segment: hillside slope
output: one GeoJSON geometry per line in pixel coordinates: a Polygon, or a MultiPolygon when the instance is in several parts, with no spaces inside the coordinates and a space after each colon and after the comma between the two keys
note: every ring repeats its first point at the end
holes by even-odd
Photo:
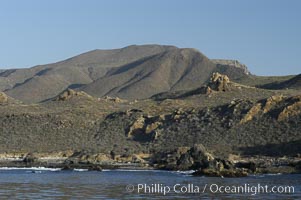
{"type": "Polygon", "coordinates": [[[83,90],[93,96],[100,97],[107,95],[129,99],[141,99],[148,98],[156,94],[164,92],[183,90],[188,90],[196,88],[208,81],[211,74],[215,71],[223,73],[227,75],[234,80],[243,79],[250,76],[246,66],[236,61],[234,66],[233,61],[217,60],[211,60],[195,49],[183,49],[172,46],[158,45],[133,45],[121,49],[105,50],[96,50],[85,53],[60,62],[45,65],[41,65],[26,69],[13,69],[5,70],[0,72],[0,91],[4,92],[8,95],[25,103],[35,103],[47,100],[56,96],[68,88],[73,89],[83,90]]]}
{"type": "Polygon", "coordinates": [[[190,146],[200,142],[217,154],[237,153],[248,154],[273,154],[294,155],[301,152],[299,146],[289,146],[288,144],[301,140],[300,130],[301,106],[301,96],[293,93],[288,97],[274,91],[261,89],[245,86],[229,81],[227,90],[214,90],[209,94],[197,94],[177,99],[167,99],[156,101],[148,99],[135,102],[126,101],[118,102],[103,98],[95,98],[85,93],[72,90],[67,90],[52,100],[37,104],[26,105],[22,104],[0,104],[0,152],[49,152],[70,150],[75,151],[84,149],[104,153],[114,151],[119,154],[145,152],[149,153],[156,152],[166,152],[177,147],[190,146]],[[258,146],[263,150],[258,152],[258,146]],[[274,146],[272,151],[269,145],[274,146]]]}
{"type": "Polygon", "coordinates": [[[85,84],[87,84],[103,76],[110,68],[122,66],[142,58],[160,53],[171,49],[175,49],[177,47],[154,45],[145,45],[139,46],[133,45],[121,49],[107,50],[96,50],[85,53],[63,61],[51,64],[37,66],[26,69],[13,69],[0,72],[0,90],[5,92],[10,96],[25,102],[37,102],[54,97],[55,96],[67,88],[75,88],[85,84]]]}
{"type": "Polygon", "coordinates": [[[262,85],[259,86],[259,87],[267,89],[272,89],[276,90],[285,89],[301,89],[301,74],[298,75],[293,77],[287,80],[282,81],[278,81],[262,85]]]}
{"type": "Polygon", "coordinates": [[[216,70],[216,65],[211,62],[208,58],[199,52],[193,49],[177,49],[165,52],[151,57],[145,58],[131,64],[110,70],[105,76],[85,86],[81,89],[88,93],[101,97],[106,95],[119,97],[129,99],[141,99],[148,98],[155,94],[162,92],[195,88],[201,85],[207,81],[214,70],[216,70]]]}

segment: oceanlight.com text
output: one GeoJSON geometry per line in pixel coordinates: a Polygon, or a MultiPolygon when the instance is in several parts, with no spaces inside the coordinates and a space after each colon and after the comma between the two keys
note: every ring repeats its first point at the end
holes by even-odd
{"type": "Polygon", "coordinates": [[[291,194],[295,193],[295,186],[286,186],[276,185],[278,186],[256,184],[254,185],[249,184],[235,185],[230,185],[208,184],[201,185],[191,184],[182,184],[166,185],[157,183],[155,184],[140,184],[132,185],[130,184],[126,186],[126,191],[131,193],[146,194],[157,194],[168,195],[169,193],[188,194],[202,194],[206,193],[217,194],[246,194],[252,196],[262,194],[291,194]]]}

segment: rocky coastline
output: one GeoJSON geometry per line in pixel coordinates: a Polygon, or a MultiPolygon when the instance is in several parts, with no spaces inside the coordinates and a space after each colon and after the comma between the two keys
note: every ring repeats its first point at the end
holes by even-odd
{"type": "Polygon", "coordinates": [[[290,174],[301,173],[301,156],[291,157],[248,156],[242,157],[235,155],[230,155],[226,158],[217,157],[212,154],[201,144],[197,144],[192,147],[182,147],[178,148],[173,151],[151,154],[118,155],[98,153],[94,154],[84,151],[63,153],[65,152],[47,154],[29,153],[0,154],[0,168],[31,168],[35,167],[54,168],[64,170],[68,170],[81,169],[91,171],[101,171],[104,169],[118,169],[141,170],[157,170],[180,171],[193,171],[192,175],[197,176],[220,177],[244,177],[256,174],[290,174]]]}
{"type": "Polygon", "coordinates": [[[36,167],[59,168],[65,170],[81,169],[101,171],[103,169],[143,169],[181,171],[193,170],[195,176],[234,177],[243,177],[251,174],[278,173],[301,173],[301,158],[300,153],[301,137],[300,132],[301,112],[301,95],[295,92],[285,91],[286,95],[278,92],[274,92],[232,82],[228,76],[214,72],[207,84],[192,90],[173,93],[162,93],[154,96],[150,99],[130,101],[113,97],[95,98],[82,91],[67,89],[55,98],[36,104],[23,104],[14,101],[4,93],[0,93],[0,136],[0,167],[36,167]]]}

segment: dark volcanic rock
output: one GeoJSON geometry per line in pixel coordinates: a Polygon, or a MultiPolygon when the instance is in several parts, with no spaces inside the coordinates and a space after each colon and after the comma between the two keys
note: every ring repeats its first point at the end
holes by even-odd
{"type": "Polygon", "coordinates": [[[207,151],[207,149],[201,144],[197,144],[190,148],[185,147],[181,147],[173,151],[166,154],[164,153],[158,155],[154,158],[153,162],[158,168],[170,170],[197,170],[193,175],[220,176],[231,177],[238,177],[248,175],[247,170],[237,168],[233,163],[228,160],[217,158],[207,151]]]}
{"type": "Polygon", "coordinates": [[[88,170],[91,171],[102,171],[102,167],[98,165],[92,165],[88,167],[88,170]]]}
{"type": "Polygon", "coordinates": [[[241,162],[235,163],[235,167],[238,168],[243,168],[248,170],[254,173],[255,171],[256,173],[257,166],[256,168],[256,163],[250,161],[248,162],[241,162]]]}
{"type": "Polygon", "coordinates": [[[27,164],[32,164],[36,162],[37,162],[38,158],[35,156],[33,155],[35,154],[30,153],[28,154],[24,157],[23,162],[27,164]]]}
{"type": "Polygon", "coordinates": [[[201,169],[193,173],[194,176],[201,176],[218,177],[234,177],[232,178],[239,177],[243,177],[248,176],[248,173],[245,171],[241,169],[237,169],[227,170],[228,169],[223,170],[219,170],[208,168],[210,169],[201,169]]]}
{"type": "Polygon", "coordinates": [[[64,168],[63,166],[61,170],[73,170],[74,168],[70,166],[72,165],[65,165],[64,168]]]}

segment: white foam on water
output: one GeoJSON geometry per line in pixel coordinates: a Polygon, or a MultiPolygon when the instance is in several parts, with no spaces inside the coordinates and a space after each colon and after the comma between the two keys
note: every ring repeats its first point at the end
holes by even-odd
{"type": "Polygon", "coordinates": [[[169,172],[167,171],[161,170],[145,169],[104,169],[101,171],[113,171],[128,172],[169,172]]]}
{"type": "Polygon", "coordinates": [[[179,174],[187,176],[191,176],[192,173],[196,171],[195,170],[179,171],[173,171],[163,170],[147,169],[104,169],[101,171],[106,172],[114,171],[125,172],[146,172],[163,173],[168,173],[179,174]]]}
{"type": "Polygon", "coordinates": [[[89,170],[87,169],[73,169],[73,171],[80,172],[84,172],[89,170]]]}
{"type": "Polygon", "coordinates": [[[272,173],[274,174],[271,173],[269,174],[251,174],[247,176],[253,177],[264,178],[268,176],[279,176],[284,174],[280,173],[272,173]]]}
{"type": "Polygon", "coordinates": [[[277,173],[273,174],[265,174],[268,176],[273,176],[282,175],[282,173],[277,173]]]}
{"type": "Polygon", "coordinates": [[[54,168],[38,167],[19,167],[21,168],[17,167],[0,167],[0,170],[24,170],[39,171],[59,171],[62,169],[60,168],[54,168]]]}
{"type": "Polygon", "coordinates": [[[190,175],[191,174],[195,172],[197,170],[188,170],[186,171],[176,171],[177,173],[190,175]]]}

